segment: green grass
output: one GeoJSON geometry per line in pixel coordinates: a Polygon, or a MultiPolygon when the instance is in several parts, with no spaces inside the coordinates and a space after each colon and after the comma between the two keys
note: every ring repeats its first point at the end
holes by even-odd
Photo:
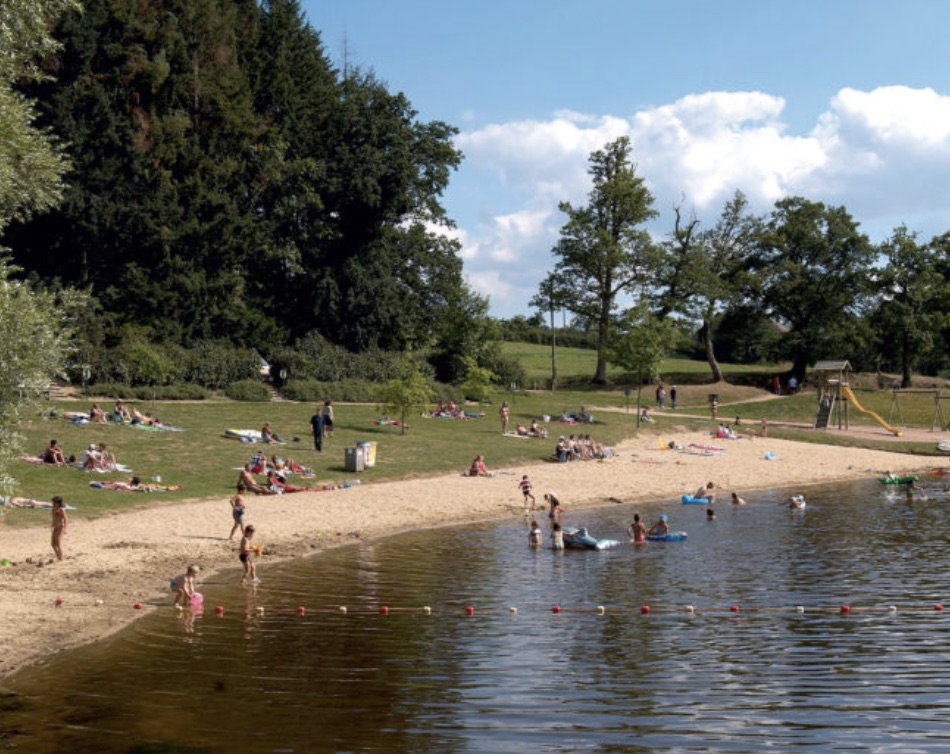
{"type": "MultiPolygon", "coordinates": [[[[483,454],[490,469],[534,463],[551,456],[558,433],[590,432],[598,441],[612,445],[633,433],[634,414],[602,412],[594,425],[575,427],[554,422],[548,425],[551,440],[505,438],[501,434],[497,403],[468,409],[485,412],[485,417],[471,420],[411,419],[411,428],[404,436],[397,427],[375,425],[381,413],[375,406],[337,404],[335,434],[325,442],[322,455],[315,452],[308,424],[314,406],[285,402],[247,403],[222,400],[191,403],[156,403],[154,413],[166,424],[183,428],[185,432],[149,432],[115,424],[78,426],[60,419],[37,419],[24,426],[27,454],[39,454],[54,436],[67,454],[79,456],[90,442],[105,442],[123,465],[130,466],[144,482],[159,474],[164,485],[183,485],[180,491],[143,494],[92,489],[88,482],[127,479],[129,474],[99,474],[16,461],[10,471],[21,484],[18,494],[46,501],[57,494],[79,509],[76,515],[93,517],[121,509],[193,498],[227,498],[233,491],[239,473],[233,469],[248,461],[255,449],[292,458],[316,471],[317,478],[303,484],[341,483],[359,478],[363,483],[465,471],[476,454],[483,454]],[[222,437],[225,428],[258,429],[266,419],[288,443],[280,447],[245,444],[222,437]],[[377,442],[378,465],[358,475],[344,471],[344,450],[360,441],[377,442]]],[[[556,417],[564,410],[575,411],[586,401],[586,393],[560,393],[554,394],[515,394],[510,417],[511,428],[546,413],[556,417]]],[[[9,524],[47,522],[48,514],[41,511],[9,510],[4,517],[9,524]]],[[[61,410],[86,409],[87,403],[64,402],[55,406],[61,410]]]]}
{"type": "MultiPolygon", "coordinates": [[[[467,408],[486,413],[483,418],[465,421],[412,418],[410,431],[404,435],[396,427],[375,425],[381,411],[373,405],[336,405],[337,428],[320,455],[314,451],[308,425],[314,406],[287,402],[245,403],[216,398],[205,402],[174,402],[139,405],[142,410],[151,410],[166,423],[186,430],[180,433],[148,432],[119,425],[76,426],[61,419],[36,419],[23,426],[28,454],[38,454],[54,436],[67,453],[79,456],[88,443],[104,441],[121,462],[146,481],[159,474],[164,484],[183,485],[180,491],[145,494],[92,489],[88,482],[124,479],[129,475],[99,474],[16,461],[10,471],[21,484],[18,494],[45,500],[57,494],[78,508],[77,517],[94,517],[137,506],[153,506],[186,499],[220,498],[223,504],[235,487],[238,467],[249,460],[257,446],[223,438],[226,428],[258,428],[269,420],[275,431],[290,442],[283,446],[267,446],[265,452],[293,458],[316,471],[317,479],[306,484],[341,483],[359,478],[363,484],[448,473],[463,473],[476,455],[483,454],[490,469],[518,469],[551,457],[557,434],[588,432],[597,440],[610,446],[636,434],[636,392],[627,398],[621,389],[591,389],[498,394],[493,405],[467,408]],[[595,414],[596,424],[579,427],[550,422],[548,440],[502,438],[497,408],[503,399],[512,403],[510,425],[527,424],[533,418],[575,411],[585,404],[595,414]],[[358,475],[344,471],[344,450],[360,441],[378,443],[378,465],[358,475]]],[[[680,385],[678,410],[664,412],[665,418],[680,415],[689,423],[708,416],[708,395],[714,390],[721,398],[720,418],[727,421],[739,416],[748,421],[812,423],[817,405],[814,392],[772,400],[765,391],[743,385],[680,385]]],[[[795,440],[935,455],[935,443],[887,442],[848,438],[835,433],[773,427],[769,434],[795,440]]],[[[907,426],[929,430],[935,409],[932,394],[908,394],[901,397],[901,410],[907,426]]],[[[888,419],[892,398],[891,392],[856,391],[861,404],[888,419]]],[[[48,524],[47,512],[15,509],[5,511],[4,520],[11,525],[48,524]]],[[[873,419],[851,410],[850,426],[872,426],[873,419]]],[[[86,402],[60,402],[54,406],[60,410],[86,409],[86,402]]],[[[652,388],[643,391],[643,404],[653,405],[652,388]]],[[[657,433],[664,423],[644,426],[641,432],[657,433]]]]}
{"type": "MultiPolygon", "coordinates": [[[[517,359],[525,369],[529,386],[546,384],[551,375],[551,349],[549,345],[506,342],[501,345],[503,354],[517,359]]],[[[565,383],[573,383],[590,380],[595,372],[596,362],[596,351],[589,349],[557,347],[556,354],[559,380],[565,383]]],[[[665,359],[661,365],[661,375],[675,375],[684,381],[701,381],[711,375],[707,362],[683,359],[665,359]]],[[[720,364],[724,374],[753,373],[769,374],[785,368],[772,365],[744,365],[720,364]]],[[[621,378],[625,371],[608,363],[608,381],[621,378]]]]}

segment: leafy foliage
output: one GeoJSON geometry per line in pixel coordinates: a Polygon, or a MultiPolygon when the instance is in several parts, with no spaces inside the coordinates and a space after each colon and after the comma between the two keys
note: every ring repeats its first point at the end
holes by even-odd
{"type": "Polygon", "coordinates": [[[640,226],[656,214],[652,207],[653,197],[630,161],[631,146],[628,137],[622,137],[591,154],[589,172],[593,182],[588,205],[576,208],[566,201],[558,206],[569,217],[552,252],[558,259],[553,278],[559,292],[557,298],[573,313],[596,325],[598,358],[594,381],[601,384],[606,381],[606,360],[609,334],[616,298],[622,292],[633,292],[645,283],[657,265],[657,250],[646,231],[640,226]]]}
{"type": "MultiPolygon", "coordinates": [[[[456,129],[440,122],[421,122],[405,95],[392,93],[370,73],[334,70],[324,53],[319,34],[307,25],[296,0],[176,0],[146,4],[135,0],[88,0],[82,13],[69,13],[56,28],[62,51],[47,50],[46,67],[57,72],[56,79],[31,84],[27,91],[39,100],[39,125],[69,144],[74,169],[60,209],[29,221],[24,214],[6,233],[21,265],[41,278],[89,287],[113,333],[130,323],[149,329],[151,343],[190,345],[223,339],[264,353],[315,332],[351,351],[423,349],[439,338],[464,288],[457,243],[439,230],[449,224],[439,200],[462,156],[451,143],[456,129]]],[[[340,375],[302,371],[297,377],[340,379],[340,375]]],[[[198,378],[218,383],[220,374],[198,378]]]]}

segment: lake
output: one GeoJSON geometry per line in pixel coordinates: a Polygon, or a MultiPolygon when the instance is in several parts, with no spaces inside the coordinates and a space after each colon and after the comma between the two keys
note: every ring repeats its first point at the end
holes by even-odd
{"type": "Polygon", "coordinates": [[[747,495],[750,505],[716,504],[717,520],[707,522],[704,507],[664,503],[573,511],[566,500],[567,524],[587,526],[596,536],[623,539],[623,546],[603,551],[531,551],[521,516],[500,522],[402,535],[327,553],[305,561],[260,566],[261,584],[255,589],[239,587],[236,570],[204,585],[205,611],[198,615],[162,607],[108,641],[60,655],[7,679],[8,697],[0,714],[0,743],[27,752],[219,753],[266,752],[744,752],[848,749],[867,752],[945,752],[950,750],[950,620],[937,606],[950,598],[945,548],[950,534],[950,503],[940,494],[912,504],[894,490],[869,482],[807,487],[808,508],[794,512],[780,503],[791,491],[747,495]],[[661,511],[689,535],[685,542],[628,545],[623,532],[636,510],[651,522],[661,511]]]}

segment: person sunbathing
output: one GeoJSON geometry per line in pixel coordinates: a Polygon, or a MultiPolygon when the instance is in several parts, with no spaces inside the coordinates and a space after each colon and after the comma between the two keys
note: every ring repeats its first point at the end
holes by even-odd
{"type": "Polygon", "coordinates": [[[97,470],[99,461],[97,446],[94,443],[89,445],[83,454],[81,461],[81,467],[85,470],[97,470]]]}
{"type": "Polygon", "coordinates": [[[257,495],[275,495],[279,493],[260,483],[255,479],[252,473],[250,464],[245,464],[244,468],[240,472],[237,484],[239,486],[243,485],[247,490],[257,495]]]}
{"type": "Polygon", "coordinates": [[[108,422],[104,411],[100,408],[98,404],[94,403],[91,408],[89,414],[89,419],[91,423],[97,423],[104,424],[108,422]]]}
{"type": "Polygon", "coordinates": [[[269,422],[264,422],[261,433],[262,442],[266,444],[281,444],[284,442],[273,431],[269,422]]]}
{"type": "Polygon", "coordinates": [[[473,477],[486,477],[491,475],[488,472],[482,455],[478,455],[473,461],[469,470],[468,476],[473,477]]]}
{"type": "Polygon", "coordinates": [[[65,457],[56,439],[51,439],[49,446],[42,455],[44,463],[51,464],[58,466],[63,466],[67,463],[65,457]]]}
{"type": "Polygon", "coordinates": [[[287,484],[286,479],[280,476],[278,472],[272,470],[267,473],[268,485],[270,489],[278,491],[280,493],[290,493],[308,491],[310,487],[298,487],[287,484]]]}

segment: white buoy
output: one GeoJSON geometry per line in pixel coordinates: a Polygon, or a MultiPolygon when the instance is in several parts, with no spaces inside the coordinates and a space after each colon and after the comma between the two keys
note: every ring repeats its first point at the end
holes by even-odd
{"type": "Polygon", "coordinates": [[[689,604],[687,605],[686,606],[686,612],[691,614],[695,612],[695,608],[693,604],[689,604]]]}
{"type": "Polygon", "coordinates": [[[604,615],[605,613],[605,606],[602,605],[597,607],[597,611],[599,615],[604,615]]]}
{"type": "Polygon", "coordinates": [[[343,614],[346,614],[347,612],[347,607],[345,606],[339,606],[339,612],[343,614]]]}
{"type": "Polygon", "coordinates": [[[510,606],[512,607],[509,607],[509,612],[514,615],[515,614],[517,614],[518,610],[518,608],[514,606],[510,606]]]}
{"type": "Polygon", "coordinates": [[[431,615],[432,609],[430,606],[423,606],[423,611],[425,615],[431,615]]]}
{"type": "Polygon", "coordinates": [[[806,611],[805,610],[803,606],[800,605],[796,607],[796,612],[800,614],[804,613],[806,611]]]}

